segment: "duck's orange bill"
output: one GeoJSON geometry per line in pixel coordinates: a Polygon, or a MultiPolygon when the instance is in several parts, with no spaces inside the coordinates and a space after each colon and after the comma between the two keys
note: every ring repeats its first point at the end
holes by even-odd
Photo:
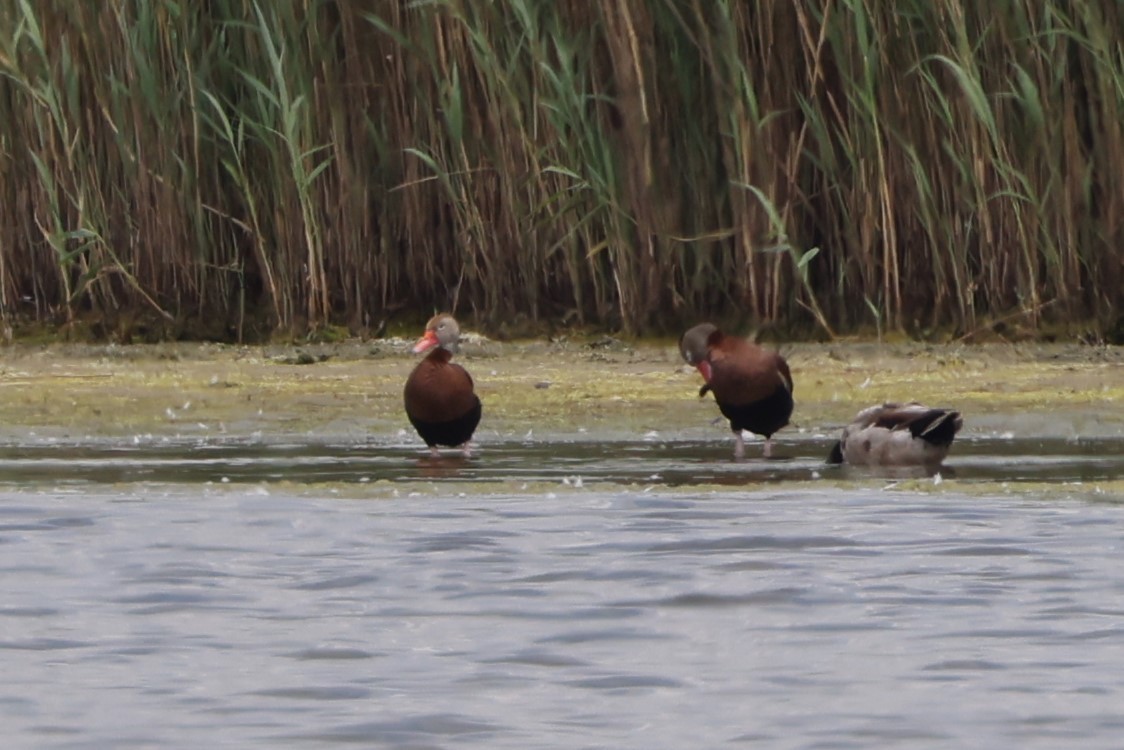
{"type": "Polygon", "coordinates": [[[712,372],[710,362],[706,360],[702,360],[696,367],[707,383],[711,382],[712,372]]]}
{"type": "Polygon", "coordinates": [[[417,342],[412,350],[414,354],[422,353],[438,345],[438,340],[435,332],[429,329],[417,342]]]}

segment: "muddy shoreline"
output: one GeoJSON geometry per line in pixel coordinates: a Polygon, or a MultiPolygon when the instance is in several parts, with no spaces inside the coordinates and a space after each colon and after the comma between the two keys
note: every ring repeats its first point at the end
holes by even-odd
{"type": "MultiPolygon", "coordinates": [[[[401,406],[401,388],[416,359],[403,338],[303,346],[228,346],[208,344],[7,346],[0,353],[0,439],[9,444],[38,439],[134,438],[138,435],[337,440],[414,440],[401,406]]],[[[966,434],[1010,433],[1062,437],[1118,437],[1124,434],[1124,348],[1037,344],[941,346],[913,344],[782,344],[795,378],[796,409],[792,425],[777,436],[780,441],[833,432],[861,407],[886,400],[915,400],[962,409],[966,434]]],[[[723,436],[712,401],[697,399],[698,375],[682,363],[673,342],[628,343],[615,340],[501,343],[471,336],[458,358],[474,376],[485,410],[479,438],[482,443],[533,434],[627,440],[649,433],[723,436]]]]}

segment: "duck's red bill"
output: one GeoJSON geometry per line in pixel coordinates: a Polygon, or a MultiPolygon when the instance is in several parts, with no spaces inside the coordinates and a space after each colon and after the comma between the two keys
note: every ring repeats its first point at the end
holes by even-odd
{"type": "Polygon", "coordinates": [[[438,345],[437,337],[434,331],[428,330],[418,341],[413,348],[413,353],[417,354],[422,353],[438,345]]]}

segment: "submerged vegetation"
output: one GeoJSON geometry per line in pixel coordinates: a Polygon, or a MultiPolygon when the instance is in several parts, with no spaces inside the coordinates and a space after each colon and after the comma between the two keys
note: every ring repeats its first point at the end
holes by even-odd
{"type": "Polygon", "coordinates": [[[96,333],[114,337],[148,326],[158,336],[244,339],[337,326],[374,331],[398,311],[453,310],[491,329],[546,321],[653,333],[702,317],[830,335],[865,327],[924,336],[937,328],[961,336],[998,322],[1029,327],[1076,321],[1111,339],[1124,311],[1124,57],[1116,29],[1124,28],[1124,7],[1116,0],[1017,0],[988,4],[948,0],[812,0],[659,0],[361,1],[169,0],[1,0],[0,5],[0,303],[6,324],[98,322],[96,333]]]}

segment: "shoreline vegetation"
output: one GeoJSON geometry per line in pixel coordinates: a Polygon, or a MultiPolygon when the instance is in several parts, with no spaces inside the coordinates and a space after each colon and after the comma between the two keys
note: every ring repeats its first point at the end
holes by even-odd
{"type": "MultiPolygon", "coordinates": [[[[4,348],[0,364],[0,443],[28,444],[43,440],[74,441],[173,437],[206,440],[243,439],[357,442],[416,441],[402,407],[402,387],[417,358],[409,353],[413,339],[391,338],[296,347],[176,343],[152,345],[15,345],[4,348]]],[[[778,447],[794,441],[831,438],[860,408],[888,400],[915,400],[960,409],[966,422],[960,438],[1119,438],[1124,436],[1124,348],[1055,344],[948,346],[915,344],[851,344],[791,344],[782,348],[794,374],[796,406],[791,425],[777,434],[778,447]]],[[[653,431],[667,437],[713,438],[726,454],[729,433],[711,399],[698,399],[698,374],[683,363],[673,342],[626,342],[616,339],[499,342],[470,334],[457,358],[473,376],[485,409],[477,442],[554,438],[639,439],[653,431]]]]}
{"type": "Polygon", "coordinates": [[[947,342],[1005,339],[1124,343],[1124,60],[1115,29],[1124,28],[1124,6],[1116,0],[1016,0],[998,5],[950,1],[624,0],[349,2],[13,0],[0,6],[0,315],[7,338],[132,342],[185,340],[252,342],[382,335],[443,309],[494,337],[516,339],[572,328],[637,336],[669,336],[701,319],[786,340],[829,341],[854,335],[947,342]]]}

